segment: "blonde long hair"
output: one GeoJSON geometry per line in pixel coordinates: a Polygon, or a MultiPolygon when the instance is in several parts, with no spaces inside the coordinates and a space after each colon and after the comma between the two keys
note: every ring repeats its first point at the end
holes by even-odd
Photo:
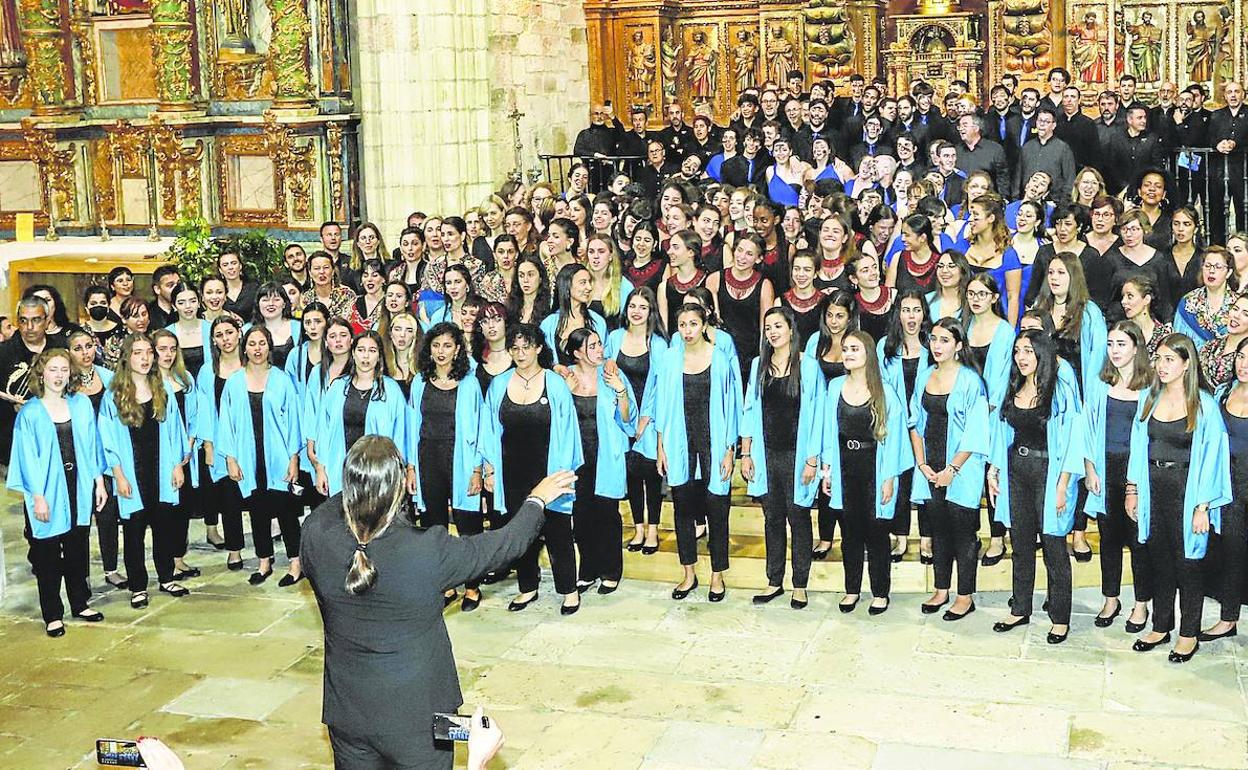
{"type": "Polygon", "coordinates": [[[595,282],[602,280],[607,282],[607,286],[602,298],[603,308],[608,318],[618,315],[622,309],[623,301],[621,294],[621,284],[622,272],[620,252],[613,238],[606,235],[594,235],[586,242],[599,241],[606,245],[611,254],[605,273],[601,275],[596,275],[590,270],[591,276],[595,282]]]}
{"type": "MultiPolygon", "coordinates": [[[[170,379],[178,383],[185,391],[189,391],[195,383],[186,369],[180,345],[175,334],[166,329],[162,328],[152,333],[150,337],[154,348],[163,338],[173,338],[175,345],[175,355],[173,363],[169,370],[170,379]]],[[[158,361],[155,365],[159,367],[158,361]]]]}
{"type": "MultiPolygon", "coordinates": [[[[1186,412],[1186,432],[1190,433],[1195,430],[1200,410],[1200,363],[1194,343],[1183,333],[1170,333],[1159,342],[1158,349],[1165,347],[1173,351],[1189,365],[1182,377],[1186,412]]],[[[1154,367],[1152,381],[1139,420],[1143,422],[1149,419],[1160,398],[1163,387],[1154,367]]]]}
{"type": "Polygon", "coordinates": [[[417,356],[423,341],[420,324],[411,312],[400,312],[390,318],[389,328],[385,337],[384,353],[386,368],[389,376],[397,381],[408,382],[418,371],[417,356]],[[411,323],[415,330],[415,335],[408,351],[403,354],[396,350],[389,336],[389,331],[393,330],[394,324],[401,320],[405,320],[411,323]],[[400,361],[406,371],[406,377],[400,367],[400,361]]]}
{"type": "Polygon", "coordinates": [[[128,427],[142,427],[145,419],[145,411],[142,404],[137,401],[136,389],[133,379],[134,371],[131,367],[130,358],[136,345],[145,344],[152,348],[153,363],[151,369],[146,377],[152,394],[151,400],[153,416],[158,422],[163,422],[166,416],[167,396],[161,372],[155,360],[154,344],[146,334],[132,333],[124,338],[115,375],[108,388],[113,395],[120,422],[128,427]]]}

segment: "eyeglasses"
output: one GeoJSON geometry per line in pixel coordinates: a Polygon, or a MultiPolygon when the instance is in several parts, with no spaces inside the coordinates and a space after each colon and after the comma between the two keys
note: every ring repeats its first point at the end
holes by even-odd
{"type": "Polygon", "coordinates": [[[992,293],[986,290],[968,290],[966,293],[968,299],[986,299],[991,297],[992,293]]]}
{"type": "Polygon", "coordinates": [[[514,344],[510,349],[511,351],[516,352],[524,353],[536,351],[537,347],[531,345],[523,344],[514,344]]]}

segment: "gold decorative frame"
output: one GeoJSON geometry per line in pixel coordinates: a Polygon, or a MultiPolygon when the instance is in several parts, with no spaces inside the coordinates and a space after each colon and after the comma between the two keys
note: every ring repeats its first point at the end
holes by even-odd
{"type": "Polygon", "coordinates": [[[231,158],[247,156],[273,159],[270,153],[268,138],[262,134],[238,134],[222,136],[217,139],[217,191],[219,200],[221,224],[228,227],[285,227],[287,223],[282,164],[274,161],[274,173],[273,177],[275,208],[268,210],[233,209],[229,200],[230,164],[231,158]]]}

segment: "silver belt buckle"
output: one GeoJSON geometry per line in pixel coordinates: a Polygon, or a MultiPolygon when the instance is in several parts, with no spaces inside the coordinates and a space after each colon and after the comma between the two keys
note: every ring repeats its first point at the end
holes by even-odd
{"type": "Polygon", "coordinates": [[[1030,455],[1031,451],[1028,447],[1024,446],[1018,446],[1017,451],[1018,455],[1022,457],[1026,457],[1030,455]]]}
{"type": "Polygon", "coordinates": [[[65,472],[73,472],[76,466],[75,463],[71,462],[63,463],[65,472]]]}
{"type": "Polygon", "coordinates": [[[862,445],[860,441],[855,439],[851,439],[846,441],[846,448],[852,451],[857,451],[861,449],[862,445]]]}

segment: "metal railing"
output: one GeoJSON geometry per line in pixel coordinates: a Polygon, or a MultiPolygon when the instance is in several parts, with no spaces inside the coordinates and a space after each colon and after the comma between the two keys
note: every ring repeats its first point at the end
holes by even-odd
{"type": "Polygon", "coordinates": [[[540,154],[539,158],[544,166],[544,180],[558,187],[561,193],[567,190],[567,176],[571,168],[579,163],[585,165],[590,173],[590,191],[595,192],[603,190],[617,173],[624,173],[632,177],[645,160],[639,156],[600,156],[582,157],[570,154],[540,154]]]}
{"type": "Polygon", "coordinates": [[[1192,205],[1199,211],[1208,243],[1223,244],[1228,232],[1248,229],[1245,213],[1245,202],[1248,198],[1248,176],[1245,172],[1245,156],[1242,150],[1227,155],[1211,147],[1181,147],[1173,151],[1166,160],[1166,168],[1172,188],[1166,191],[1172,205],[1192,205]]]}

